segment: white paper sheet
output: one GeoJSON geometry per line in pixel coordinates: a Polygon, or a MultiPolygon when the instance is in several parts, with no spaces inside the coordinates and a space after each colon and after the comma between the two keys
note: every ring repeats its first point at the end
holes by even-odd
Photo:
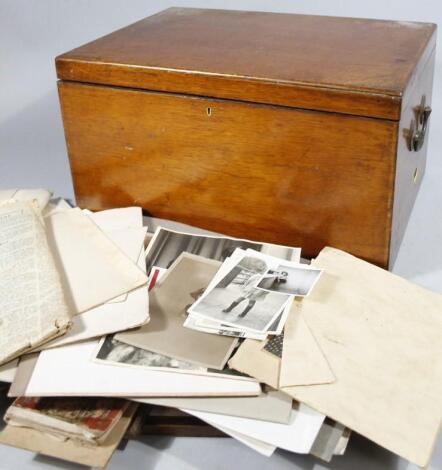
{"type": "Polygon", "coordinates": [[[87,214],[92,220],[104,230],[116,230],[128,228],[139,228],[143,227],[142,209],[139,207],[128,207],[126,208],[119,208],[106,210],[97,212],[93,212],[88,210],[83,210],[83,213],[87,214]]]}
{"type": "Polygon", "coordinates": [[[95,340],[78,343],[42,351],[39,356],[25,390],[23,396],[117,396],[129,397],[168,396],[252,396],[260,394],[260,384],[253,381],[211,377],[179,373],[157,371],[141,370],[98,363],[91,360],[99,342],[95,340]]]}
{"type": "Polygon", "coordinates": [[[68,296],[76,312],[80,313],[102,304],[118,296],[147,283],[147,277],[143,271],[136,266],[100,229],[92,220],[79,209],[75,208],[70,210],[56,213],[46,218],[48,237],[50,241],[68,290],[68,296]]]}
{"type": "Polygon", "coordinates": [[[324,415],[303,404],[299,404],[298,408],[292,411],[292,415],[288,424],[260,421],[251,419],[196,411],[185,409],[183,411],[211,424],[215,426],[221,426],[252,438],[289,451],[304,454],[309,453],[319,431],[325,418],[324,415]]]}

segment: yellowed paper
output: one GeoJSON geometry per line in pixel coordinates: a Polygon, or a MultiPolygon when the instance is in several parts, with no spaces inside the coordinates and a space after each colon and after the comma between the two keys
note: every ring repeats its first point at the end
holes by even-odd
{"type": "Polygon", "coordinates": [[[40,188],[32,189],[19,189],[14,189],[0,190],[0,203],[1,203],[7,200],[13,200],[19,202],[26,202],[31,203],[34,201],[37,203],[39,210],[43,210],[49,202],[52,193],[45,189],[40,188]]]}
{"type": "MultiPolygon", "coordinates": [[[[442,410],[442,296],[428,291],[401,278],[339,250],[326,247],[312,264],[326,271],[309,297],[303,300],[300,310],[337,378],[333,384],[290,387],[283,390],[294,398],[309,405],[380,445],[420,466],[427,466],[440,427],[442,410]]],[[[288,320],[290,329],[296,318],[292,316],[288,320]]]]}
{"type": "Polygon", "coordinates": [[[57,257],[58,266],[68,290],[69,299],[76,313],[81,313],[137,288],[147,283],[147,277],[143,271],[118,248],[100,229],[92,220],[79,209],[75,208],[61,212],[57,212],[46,218],[49,239],[51,246],[57,257]]]}
{"type": "Polygon", "coordinates": [[[228,363],[231,368],[251,376],[273,388],[278,388],[281,362],[280,358],[263,349],[265,342],[250,339],[246,339],[238,349],[235,354],[228,363]]]}
{"type": "Polygon", "coordinates": [[[51,252],[49,248],[42,219],[32,204],[24,202],[12,202],[0,204],[0,364],[5,363],[25,352],[39,346],[47,341],[64,333],[70,325],[71,316],[67,306],[60,278],[51,252]]]}
{"type": "Polygon", "coordinates": [[[300,307],[303,301],[294,301],[290,314],[291,320],[285,325],[279,385],[281,387],[300,385],[308,385],[334,382],[335,378],[326,359],[300,313],[300,307]]]}
{"type": "Polygon", "coordinates": [[[0,366],[0,382],[3,382],[12,383],[14,380],[18,365],[18,359],[15,359],[11,361],[0,366]]]}

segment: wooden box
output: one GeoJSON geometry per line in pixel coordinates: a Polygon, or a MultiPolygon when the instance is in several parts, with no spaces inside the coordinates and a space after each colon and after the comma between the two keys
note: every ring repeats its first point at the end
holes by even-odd
{"type": "Polygon", "coordinates": [[[393,264],[424,172],[436,41],[436,26],[432,24],[250,12],[171,8],[58,57],[56,62],[63,119],[77,203],[93,210],[140,204],[148,213],[235,236],[302,247],[304,256],[313,257],[326,245],[341,248],[386,268],[393,264]]]}

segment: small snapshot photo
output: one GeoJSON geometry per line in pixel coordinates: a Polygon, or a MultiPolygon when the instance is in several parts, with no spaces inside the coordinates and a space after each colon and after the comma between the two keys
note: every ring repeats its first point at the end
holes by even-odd
{"type": "Polygon", "coordinates": [[[268,267],[263,259],[251,256],[244,256],[224,277],[216,286],[207,293],[191,307],[189,311],[231,326],[259,331],[265,331],[273,322],[281,312],[289,298],[288,294],[284,296],[279,293],[275,293],[256,288],[256,285],[264,273],[268,271],[268,267]]]}
{"type": "Polygon", "coordinates": [[[258,288],[266,291],[303,297],[308,295],[319,278],[322,272],[321,269],[302,267],[295,267],[280,264],[276,269],[269,269],[264,275],[257,285],[258,288]]]}

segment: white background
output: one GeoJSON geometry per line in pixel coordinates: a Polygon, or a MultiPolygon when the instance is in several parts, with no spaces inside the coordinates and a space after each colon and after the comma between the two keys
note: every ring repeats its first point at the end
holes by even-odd
{"type": "MultiPolygon", "coordinates": [[[[79,0],[0,0],[0,188],[22,187],[48,187],[61,197],[74,198],[57,98],[54,56],[170,6],[184,6],[252,10],[361,17],[442,23],[442,9],[440,0],[335,0],[302,0],[265,2],[260,0],[206,1],[79,0]]],[[[144,438],[142,442],[130,442],[124,453],[117,452],[109,468],[154,469],[211,469],[240,468],[244,470],[277,469],[390,469],[401,470],[415,467],[357,436],[352,439],[347,455],[336,459],[329,465],[321,464],[312,459],[279,451],[270,460],[262,457],[231,439],[157,438],[144,438]]],[[[393,271],[427,287],[442,293],[442,158],[440,150],[442,142],[442,121],[441,52],[438,48],[433,98],[427,171],[395,266],[393,271]]],[[[6,447],[0,447],[0,469],[19,469],[81,468],[6,447]]],[[[442,441],[438,441],[431,466],[432,470],[442,468],[442,441]]]]}

